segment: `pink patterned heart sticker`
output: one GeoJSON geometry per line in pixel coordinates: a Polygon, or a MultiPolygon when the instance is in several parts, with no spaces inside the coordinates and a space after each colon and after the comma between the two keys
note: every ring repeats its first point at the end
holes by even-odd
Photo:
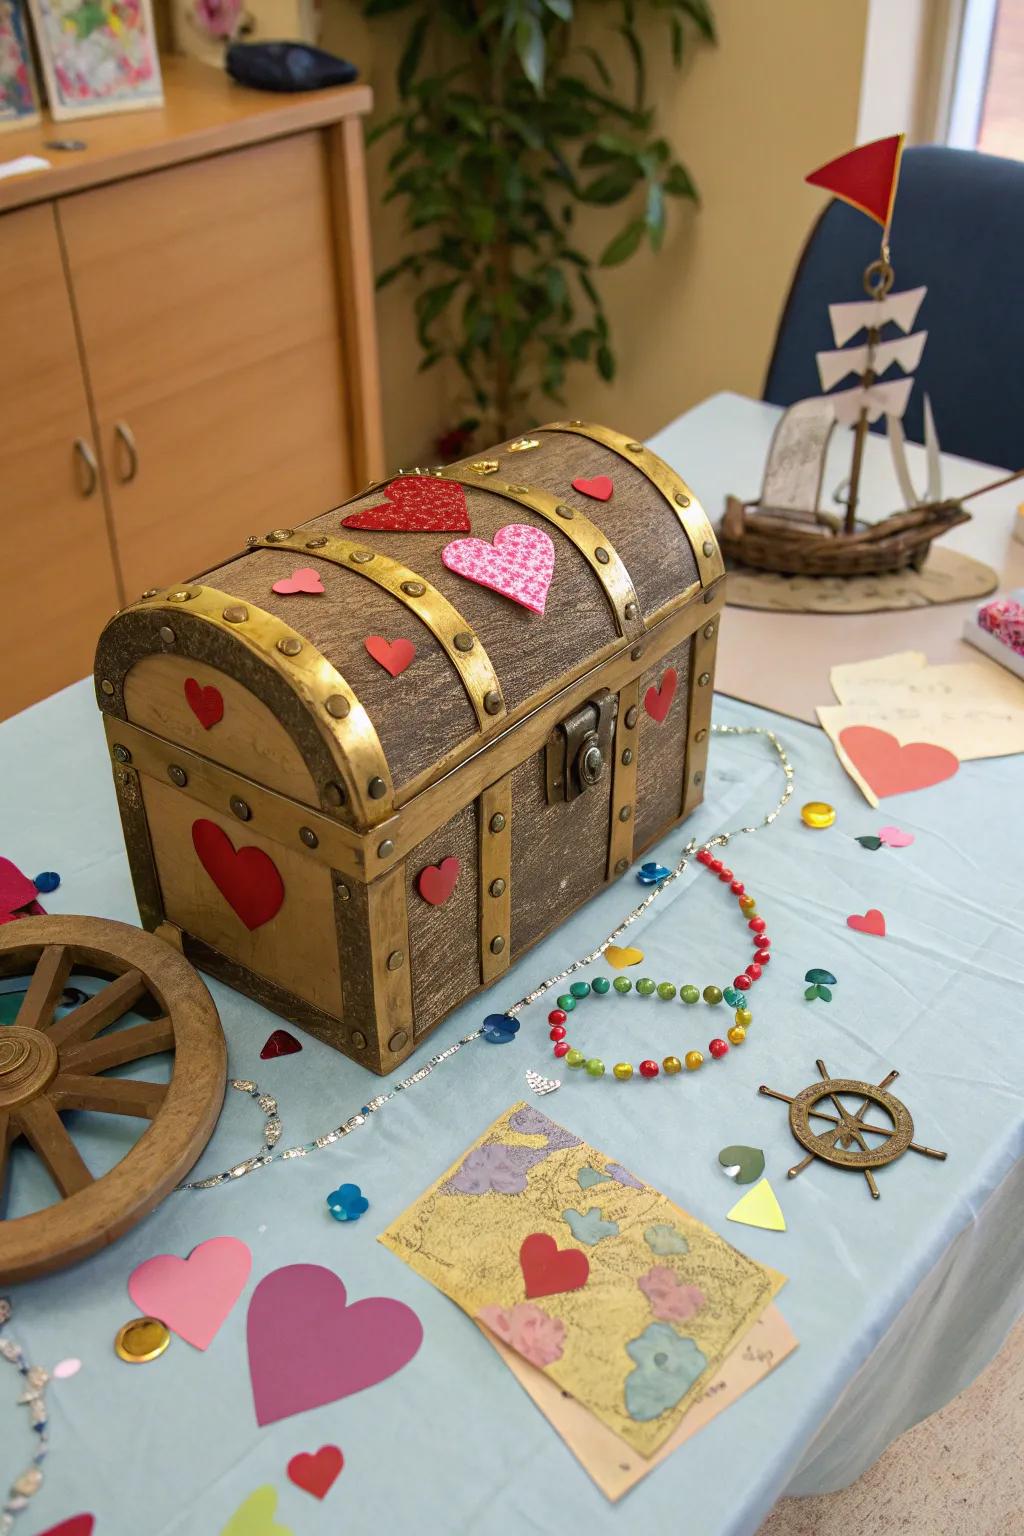
{"type": "Polygon", "coordinates": [[[529,525],[511,524],[498,529],[491,544],[476,537],[456,540],[444,547],[440,557],[447,568],[478,584],[507,597],[539,615],[544,615],[546,599],[554,571],[555,553],[553,541],[545,531],[529,525]]]}

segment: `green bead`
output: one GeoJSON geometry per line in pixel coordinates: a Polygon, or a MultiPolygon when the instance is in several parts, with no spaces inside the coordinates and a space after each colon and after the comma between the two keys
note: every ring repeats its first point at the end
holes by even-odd
{"type": "Polygon", "coordinates": [[[585,1070],[587,1074],[593,1077],[599,1077],[605,1074],[605,1063],[599,1058],[589,1058],[585,1064],[585,1070]]]}
{"type": "Polygon", "coordinates": [[[584,1066],[586,1059],[583,1052],[574,1048],[565,1055],[564,1060],[567,1067],[572,1068],[579,1068],[584,1066]]]}
{"type": "Polygon", "coordinates": [[[586,997],[590,994],[591,988],[589,983],[584,981],[579,981],[571,984],[570,989],[571,995],[577,999],[582,999],[586,997]]]}
{"type": "Polygon", "coordinates": [[[629,993],[632,989],[633,984],[630,978],[620,976],[615,978],[613,982],[614,989],[619,993],[623,995],[629,993]]]}
{"type": "Polygon", "coordinates": [[[600,995],[604,995],[610,990],[611,984],[610,980],[606,977],[596,977],[592,984],[592,989],[595,994],[600,995]]]}
{"type": "Polygon", "coordinates": [[[660,999],[667,1000],[672,1000],[676,994],[676,989],[675,985],[669,982],[663,982],[657,985],[657,992],[660,999]]]}
{"type": "Polygon", "coordinates": [[[563,1011],[570,1012],[574,1010],[576,1006],[576,998],[568,993],[557,997],[557,1004],[563,1011]]]}
{"type": "Polygon", "coordinates": [[[695,1004],[700,1000],[700,993],[698,988],[690,983],[680,988],[680,996],[683,1002],[690,1005],[695,1004]]]}
{"type": "Polygon", "coordinates": [[[723,993],[721,989],[710,984],[703,989],[703,997],[705,1002],[711,1005],[716,1005],[722,1002],[723,998],[723,993]]]}
{"type": "Polygon", "coordinates": [[[656,985],[652,978],[640,978],[636,984],[636,989],[639,994],[646,997],[652,995],[656,990],[656,985]]]}

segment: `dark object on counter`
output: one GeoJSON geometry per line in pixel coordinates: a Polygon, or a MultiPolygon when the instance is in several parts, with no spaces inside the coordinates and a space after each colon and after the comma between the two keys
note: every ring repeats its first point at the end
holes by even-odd
{"type": "Polygon", "coordinates": [[[289,42],[267,42],[263,43],[233,43],[226,49],[225,66],[228,74],[240,84],[257,89],[280,92],[302,92],[352,83],[358,76],[358,68],[349,62],[318,48],[306,44],[289,42]]]}

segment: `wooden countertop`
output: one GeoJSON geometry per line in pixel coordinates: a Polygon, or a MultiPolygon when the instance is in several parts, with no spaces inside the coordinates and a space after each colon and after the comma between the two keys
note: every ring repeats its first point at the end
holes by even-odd
{"type": "Polygon", "coordinates": [[[50,160],[52,168],[0,180],[0,213],[168,166],[306,130],[319,128],[371,110],[372,90],[362,83],[293,95],[243,89],[220,70],[179,56],[161,58],[165,98],[163,107],[55,123],[47,116],[33,127],[7,132],[0,139],[0,162],[31,154],[50,160]],[[46,149],[46,141],[60,138],[82,139],[88,147],[80,152],[46,149]]]}

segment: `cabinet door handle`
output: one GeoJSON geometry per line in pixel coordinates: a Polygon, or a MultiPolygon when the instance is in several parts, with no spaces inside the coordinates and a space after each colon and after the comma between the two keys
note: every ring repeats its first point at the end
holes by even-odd
{"type": "Polygon", "coordinates": [[[126,423],[117,422],[114,429],[116,438],[125,451],[126,459],[122,461],[126,465],[125,472],[118,475],[119,483],[126,485],[132,482],[137,476],[139,465],[139,455],[134,435],[126,423]]]}
{"type": "Polygon", "coordinates": [[[83,498],[88,498],[95,492],[98,482],[98,464],[94,453],[88,442],[81,438],[77,438],[74,442],[74,452],[80,467],[84,472],[79,474],[79,483],[83,498]]]}

